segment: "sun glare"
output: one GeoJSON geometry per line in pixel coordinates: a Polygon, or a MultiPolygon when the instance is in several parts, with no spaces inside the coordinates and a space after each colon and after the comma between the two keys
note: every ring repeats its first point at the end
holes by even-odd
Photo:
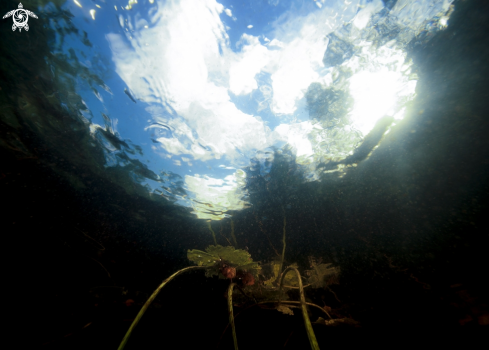
{"type": "Polygon", "coordinates": [[[403,106],[403,102],[413,98],[415,93],[416,81],[409,78],[410,66],[404,63],[404,55],[401,51],[390,49],[384,49],[379,51],[379,56],[366,55],[371,61],[367,64],[362,66],[350,79],[350,93],[354,100],[354,106],[350,116],[354,127],[365,135],[369,133],[379,119],[385,116],[394,116],[398,119],[404,117],[399,115],[399,111],[401,111],[403,106]]]}

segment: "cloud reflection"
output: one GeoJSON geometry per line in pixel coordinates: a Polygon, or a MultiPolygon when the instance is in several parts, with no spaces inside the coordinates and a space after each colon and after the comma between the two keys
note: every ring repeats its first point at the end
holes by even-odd
{"type": "MultiPolygon", "coordinates": [[[[354,123],[355,138],[348,144],[357,144],[358,131],[365,135],[384,114],[399,114],[399,100],[414,95],[415,82],[409,81],[402,65],[404,55],[401,50],[385,49],[386,62],[369,56],[382,56],[382,51],[372,52],[362,41],[361,33],[375,14],[383,9],[383,2],[379,0],[368,2],[361,0],[318,1],[306,14],[298,14],[292,8],[269,25],[268,37],[242,33],[236,51],[232,49],[227,31],[232,30],[223,21],[236,21],[237,11],[226,8],[215,0],[156,1],[148,14],[142,15],[135,8],[119,15],[123,33],[111,33],[106,36],[111,48],[117,72],[138,99],[147,103],[146,109],[152,116],[154,151],[178,164],[224,158],[227,164],[238,168],[250,160],[258,151],[274,145],[288,143],[295,149],[299,160],[308,163],[318,149],[333,149],[327,135],[349,132],[343,127],[334,132],[310,121],[296,121],[291,124],[290,117],[304,107],[304,94],[313,82],[318,82],[326,86],[333,83],[332,71],[325,68],[323,58],[329,43],[326,36],[352,20],[354,27],[351,31],[357,46],[365,48],[344,65],[354,73],[348,83],[350,93],[355,101],[354,107],[349,116],[354,123]],[[259,91],[263,96],[252,114],[244,111],[235,104],[234,97],[245,98],[255,91],[259,91]],[[259,114],[266,111],[278,119],[271,131],[259,114]],[[362,57],[370,60],[377,69],[368,69],[359,65],[362,57]],[[270,77],[269,83],[259,82],[256,75],[265,73],[270,77]],[[310,133],[315,130],[317,143],[311,143],[310,133]],[[158,125],[165,125],[165,130],[157,133],[158,125]],[[394,70],[385,67],[398,64],[394,70]]],[[[209,176],[185,176],[186,188],[193,193],[194,206],[201,217],[212,218],[221,217],[226,210],[246,207],[238,182],[239,175],[237,171],[230,178],[216,179],[209,176]],[[212,205],[214,210],[209,212],[209,207],[195,204],[200,202],[212,205]]],[[[437,13],[429,6],[436,2],[443,10],[450,1],[440,4],[438,0],[414,2],[399,0],[391,12],[400,18],[399,24],[411,30],[417,30],[425,19],[437,13]]],[[[342,150],[342,154],[348,155],[352,150],[342,150]]],[[[276,7],[279,1],[270,1],[276,7]]]]}

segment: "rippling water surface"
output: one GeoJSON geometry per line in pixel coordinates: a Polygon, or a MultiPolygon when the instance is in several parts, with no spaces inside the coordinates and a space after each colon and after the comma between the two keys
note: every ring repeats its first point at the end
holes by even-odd
{"type": "MultiPolygon", "coordinates": [[[[258,178],[267,180],[276,154],[288,153],[302,182],[318,181],[325,172],[344,172],[346,167],[357,166],[358,160],[349,160],[376,125],[385,133],[403,119],[407,104],[414,98],[417,79],[406,49],[427,42],[434,33],[447,28],[452,8],[450,0],[438,0],[385,2],[379,1],[260,1],[240,2],[143,0],[138,2],[77,0],[62,2],[39,2],[36,11],[55,34],[51,41],[51,54],[46,60],[59,84],[54,94],[78,121],[90,128],[91,144],[103,151],[104,167],[123,169],[153,197],[161,197],[191,209],[198,218],[218,220],[228,216],[227,212],[250,207],[249,194],[258,178]]],[[[368,149],[368,155],[381,140],[377,139],[368,149]]]]}

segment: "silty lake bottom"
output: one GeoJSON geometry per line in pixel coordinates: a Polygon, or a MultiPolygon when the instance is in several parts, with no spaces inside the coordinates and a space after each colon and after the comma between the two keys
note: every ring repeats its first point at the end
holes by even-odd
{"type": "MultiPolygon", "coordinates": [[[[214,243],[247,251],[262,267],[252,286],[235,280],[248,298],[237,290],[234,311],[237,340],[240,349],[306,349],[310,347],[299,305],[287,303],[280,313],[274,303],[252,306],[262,293],[271,293],[270,302],[279,297],[267,290],[282,252],[284,236],[286,243],[283,267],[296,264],[304,279],[306,301],[321,308],[308,306],[308,313],[320,348],[364,343],[369,334],[399,334],[398,342],[428,336],[436,345],[447,344],[464,329],[489,326],[488,254],[489,118],[489,7],[486,1],[457,1],[447,29],[437,33],[428,43],[409,49],[419,78],[415,99],[409,106],[402,127],[393,128],[371,155],[341,177],[327,174],[319,181],[304,183],[292,175],[293,155],[277,151],[266,187],[251,197],[252,206],[220,221],[197,220],[187,209],[167,201],[156,202],[143,195],[143,190],[115,170],[108,176],[99,175],[108,171],[97,163],[103,157],[87,146],[87,131],[49,94],[53,83],[45,73],[50,33],[41,34],[41,25],[19,35],[3,34],[1,48],[1,162],[2,228],[6,305],[14,311],[10,324],[23,336],[17,340],[35,342],[35,348],[58,349],[116,349],[145,301],[166,277],[193,263],[186,257],[189,249],[203,250],[214,243]],[[25,118],[26,113],[50,116],[34,122],[25,118]],[[328,268],[331,273],[326,278],[320,273],[328,268]],[[49,133],[64,127],[65,132],[49,133]]],[[[226,297],[229,279],[209,276],[197,269],[178,276],[165,287],[151,305],[130,337],[125,349],[177,348],[182,349],[212,348],[233,349],[226,297]]],[[[298,288],[288,288],[282,299],[299,302],[298,288]]],[[[16,2],[2,1],[0,8],[4,14],[18,6],[16,2]]]]}

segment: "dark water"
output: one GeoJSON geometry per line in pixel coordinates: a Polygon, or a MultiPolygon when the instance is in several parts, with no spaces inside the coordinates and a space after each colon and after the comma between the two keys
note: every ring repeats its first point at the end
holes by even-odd
{"type": "MultiPolygon", "coordinates": [[[[353,318],[360,327],[346,326],[341,329],[314,325],[320,348],[356,340],[343,334],[394,330],[402,336],[440,334],[463,327],[489,326],[489,291],[487,285],[489,153],[489,5],[483,1],[457,1],[448,29],[409,50],[419,77],[416,100],[408,107],[407,118],[391,130],[368,159],[366,155],[379,140],[374,131],[350,162],[359,164],[341,176],[326,173],[320,181],[303,183],[301,170],[290,151],[276,152],[268,179],[249,180],[251,208],[232,213],[231,219],[211,222],[218,244],[229,245],[233,224],[238,248],[248,250],[254,260],[266,263],[280,255],[285,222],[287,245],[284,264],[297,263],[301,271],[310,268],[311,257],[341,268],[338,283],[305,292],[309,302],[330,307],[333,318],[353,318]]],[[[0,181],[3,205],[2,216],[6,303],[16,307],[15,327],[38,348],[61,349],[116,348],[142,304],[159,283],[175,271],[188,265],[187,249],[203,249],[214,242],[207,222],[195,219],[190,211],[165,200],[155,201],[121,168],[103,168],[104,154],[90,143],[87,128],[62,101],[76,102],[72,76],[86,74],[87,81],[102,79],[79,68],[62,67],[71,58],[50,56],[55,37],[47,24],[45,29],[1,38],[1,156],[0,181]],[[55,59],[60,75],[55,81],[48,75],[55,59]]],[[[166,287],[143,318],[126,349],[181,348],[233,348],[229,330],[220,338],[228,322],[225,295],[227,280],[206,278],[200,271],[181,276],[166,287]]],[[[299,311],[293,316],[255,307],[241,314],[236,322],[240,349],[283,348],[307,349],[308,343],[299,311]]],[[[3,14],[17,5],[13,1],[1,1],[3,14]]],[[[57,19],[69,24],[70,14],[59,12],[57,19]]],[[[83,34],[66,24],[66,30],[83,39],[83,34]]],[[[141,164],[133,163],[131,169],[146,170],[141,164]]],[[[322,315],[310,310],[313,321],[322,315]]],[[[135,151],[134,145],[120,146],[135,151]]]]}

